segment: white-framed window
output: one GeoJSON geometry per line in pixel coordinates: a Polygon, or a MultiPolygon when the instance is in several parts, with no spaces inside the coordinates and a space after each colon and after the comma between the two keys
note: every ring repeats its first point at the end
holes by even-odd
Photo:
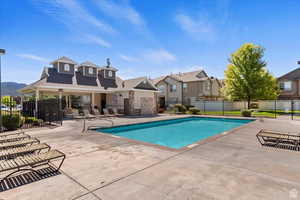
{"type": "Polygon", "coordinates": [[[209,81],[208,80],[205,84],[205,90],[208,91],[209,91],[211,86],[209,81]]]}
{"type": "Polygon", "coordinates": [[[176,92],[177,88],[177,85],[174,84],[170,86],[170,92],[176,92]]]}
{"type": "Polygon", "coordinates": [[[165,86],[164,85],[160,85],[158,88],[159,91],[161,92],[165,92],[165,86]]]}
{"type": "Polygon", "coordinates": [[[183,83],[183,89],[187,89],[187,83],[183,83]]]}
{"type": "Polygon", "coordinates": [[[288,91],[292,90],[292,81],[286,81],[284,82],[280,82],[280,89],[284,91],[288,91]]]}
{"type": "Polygon", "coordinates": [[[113,75],[112,71],[108,71],[108,77],[112,77],[113,75]]]}
{"type": "Polygon", "coordinates": [[[70,65],[68,64],[64,64],[64,71],[70,71],[70,65]]]}
{"type": "Polygon", "coordinates": [[[93,74],[93,68],[91,66],[88,70],[89,75],[90,74],[93,74]]]}

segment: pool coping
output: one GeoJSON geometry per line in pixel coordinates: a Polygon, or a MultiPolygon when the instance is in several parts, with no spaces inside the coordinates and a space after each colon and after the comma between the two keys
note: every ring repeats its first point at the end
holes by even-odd
{"type": "Polygon", "coordinates": [[[178,149],[150,143],[131,139],[114,135],[102,132],[96,131],[97,128],[90,129],[90,131],[97,132],[95,133],[120,139],[127,142],[137,144],[153,147],[174,152],[180,152],[184,151],[189,150],[198,146],[204,144],[214,141],[222,137],[232,134],[238,130],[255,122],[256,122],[257,118],[249,117],[239,117],[227,116],[197,115],[182,115],[182,117],[177,116],[176,118],[168,119],[164,119],[152,120],[144,122],[136,122],[118,125],[110,127],[107,128],[111,128],[130,125],[142,124],[161,121],[165,121],[177,119],[187,118],[192,117],[204,118],[209,118],[230,119],[250,120],[254,120],[248,123],[247,123],[235,128],[231,129],[228,131],[222,132],[216,135],[207,137],[207,138],[197,141],[186,146],[179,148],[178,149]]]}

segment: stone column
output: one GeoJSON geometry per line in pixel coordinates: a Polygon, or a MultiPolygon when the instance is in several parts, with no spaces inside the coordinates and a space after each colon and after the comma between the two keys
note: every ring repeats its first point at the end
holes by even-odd
{"type": "Polygon", "coordinates": [[[129,110],[128,108],[129,112],[129,115],[134,115],[135,114],[134,109],[134,91],[129,91],[129,110]]]}

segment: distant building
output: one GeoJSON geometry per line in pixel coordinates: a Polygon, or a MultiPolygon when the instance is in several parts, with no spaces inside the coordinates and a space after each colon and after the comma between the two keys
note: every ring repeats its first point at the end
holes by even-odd
{"type": "Polygon", "coordinates": [[[220,88],[222,87],[222,83],[218,79],[213,77],[209,77],[204,70],[199,70],[197,71],[174,74],[163,76],[157,78],[152,80],[153,84],[158,88],[159,92],[157,96],[158,100],[159,107],[163,108],[171,104],[181,103],[187,105],[189,105],[192,98],[208,100],[216,100],[221,98],[221,93],[220,88]]]}
{"type": "Polygon", "coordinates": [[[283,100],[288,99],[300,99],[300,68],[298,68],[278,78],[279,85],[280,89],[280,94],[278,98],[279,99],[283,100]]]}

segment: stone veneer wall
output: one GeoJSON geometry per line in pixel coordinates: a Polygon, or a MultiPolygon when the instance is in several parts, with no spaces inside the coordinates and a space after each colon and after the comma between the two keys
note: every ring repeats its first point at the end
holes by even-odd
{"type": "Polygon", "coordinates": [[[129,91],[129,115],[134,115],[135,114],[134,103],[135,103],[134,100],[134,91],[129,91]]]}

